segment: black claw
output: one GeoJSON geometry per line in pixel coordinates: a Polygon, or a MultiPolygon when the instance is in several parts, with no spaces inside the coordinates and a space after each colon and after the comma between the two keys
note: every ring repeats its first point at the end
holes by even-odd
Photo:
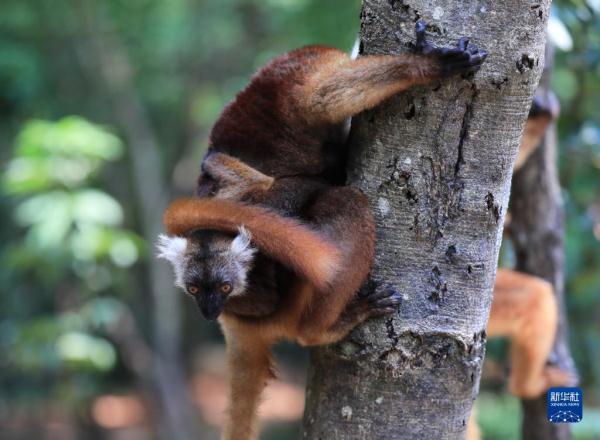
{"type": "Polygon", "coordinates": [[[388,286],[384,288],[379,290],[374,293],[368,298],[373,307],[378,308],[393,307],[398,305],[401,303],[402,297],[398,291],[394,287],[388,286]]]}
{"type": "Polygon", "coordinates": [[[391,285],[383,285],[381,282],[369,280],[361,289],[358,293],[358,297],[352,307],[357,310],[365,312],[371,317],[377,317],[389,315],[397,312],[399,304],[402,302],[402,295],[391,285]]]}
{"type": "Polygon", "coordinates": [[[466,54],[468,57],[468,53],[465,52],[458,48],[439,48],[437,50],[443,59],[455,59],[464,58],[466,54]]]}
{"type": "Polygon", "coordinates": [[[427,24],[424,20],[418,20],[415,25],[415,31],[417,43],[418,46],[419,44],[420,43],[424,43],[425,37],[425,32],[427,24]]]}
{"type": "Polygon", "coordinates": [[[377,307],[381,307],[398,305],[400,302],[401,298],[398,296],[388,296],[390,297],[383,298],[376,301],[374,303],[377,307]]]}
{"type": "Polygon", "coordinates": [[[423,20],[418,20],[415,25],[416,45],[416,52],[424,55],[428,55],[434,51],[435,51],[435,46],[434,46],[426,40],[426,31],[427,23],[423,20]]]}
{"type": "Polygon", "coordinates": [[[469,74],[477,71],[488,55],[487,51],[481,50],[475,45],[469,45],[470,37],[463,37],[459,39],[456,47],[437,47],[425,39],[425,33],[427,25],[425,21],[420,20],[415,23],[416,44],[415,47],[417,53],[436,59],[439,64],[439,72],[441,76],[450,76],[456,74],[469,74]]]}
{"type": "Polygon", "coordinates": [[[469,43],[469,37],[461,37],[458,42],[457,47],[462,51],[466,51],[469,43]]]}
{"type": "Polygon", "coordinates": [[[374,304],[374,308],[378,309],[385,308],[396,308],[400,303],[399,301],[389,300],[380,300],[374,304]]]}
{"type": "Polygon", "coordinates": [[[370,316],[374,318],[388,316],[396,313],[398,309],[389,307],[387,308],[378,309],[373,311],[372,312],[370,316]]]}
{"type": "Polygon", "coordinates": [[[387,299],[390,295],[387,291],[383,290],[378,290],[367,297],[368,302],[376,303],[379,301],[387,299]]]}

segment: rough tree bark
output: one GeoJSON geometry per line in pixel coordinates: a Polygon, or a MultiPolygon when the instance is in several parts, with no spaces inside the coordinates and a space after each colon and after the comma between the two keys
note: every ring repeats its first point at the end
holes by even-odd
{"type": "Polygon", "coordinates": [[[463,439],[466,425],[477,390],[484,352],[485,332],[513,166],[524,120],[543,66],[544,30],[550,7],[550,0],[532,2],[523,0],[490,1],[424,0],[364,0],[361,16],[361,54],[401,53],[410,50],[415,20],[422,18],[428,22],[428,37],[439,45],[454,44],[461,35],[472,36],[471,42],[487,49],[491,53],[480,72],[472,79],[457,78],[406,93],[353,120],[348,182],[361,188],[371,199],[379,232],[373,279],[395,285],[405,297],[398,314],[392,319],[369,322],[354,331],[343,343],[313,350],[305,415],[305,439],[463,439]]]}
{"type": "MultiPolygon", "coordinates": [[[[551,360],[555,364],[576,376],[574,363],[569,350],[564,299],[564,215],[556,162],[556,125],[551,123],[541,144],[525,165],[513,178],[511,201],[512,220],[509,228],[517,259],[516,269],[528,273],[542,277],[553,284],[559,303],[559,326],[551,360]]],[[[536,400],[522,400],[523,413],[522,438],[534,440],[567,440],[571,438],[569,424],[553,424],[547,421],[545,395],[536,400]]],[[[551,49],[546,56],[545,70],[541,80],[539,90],[548,94],[552,64],[551,49]]]]}

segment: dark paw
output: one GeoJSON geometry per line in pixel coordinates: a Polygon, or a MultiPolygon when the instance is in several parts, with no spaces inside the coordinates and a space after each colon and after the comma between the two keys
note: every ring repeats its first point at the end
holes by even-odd
{"type": "Polygon", "coordinates": [[[416,41],[415,49],[417,53],[436,59],[439,65],[439,74],[444,77],[456,74],[461,74],[466,75],[477,71],[481,66],[488,54],[486,50],[480,49],[474,45],[469,45],[469,37],[461,37],[455,47],[437,47],[425,39],[425,32],[427,24],[423,20],[419,20],[415,25],[416,41]]]}
{"type": "Polygon", "coordinates": [[[390,315],[398,311],[398,307],[402,300],[401,294],[391,285],[386,285],[375,288],[369,295],[364,297],[363,300],[366,304],[370,317],[390,315]]]}

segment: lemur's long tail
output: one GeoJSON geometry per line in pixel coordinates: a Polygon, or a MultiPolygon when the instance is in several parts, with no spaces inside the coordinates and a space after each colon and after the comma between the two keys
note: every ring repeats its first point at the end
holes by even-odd
{"type": "Polygon", "coordinates": [[[283,216],[261,207],[245,205],[241,203],[209,198],[189,198],[177,200],[170,205],[164,216],[164,223],[168,234],[183,236],[195,229],[211,229],[235,234],[240,226],[244,226],[252,233],[252,242],[265,254],[279,261],[313,284],[320,289],[328,289],[339,268],[341,256],[339,249],[318,232],[296,220],[283,216]]]}

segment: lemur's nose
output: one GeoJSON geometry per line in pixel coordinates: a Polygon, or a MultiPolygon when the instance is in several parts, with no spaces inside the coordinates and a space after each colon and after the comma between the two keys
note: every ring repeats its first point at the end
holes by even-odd
{"type": "Polygon", "coordinates": [[[194,297],[204,318],[210,321],[216,320],[221,313],[223,309],[225,302],[225,297],[218,293],[206,293],[194,297]]]}

